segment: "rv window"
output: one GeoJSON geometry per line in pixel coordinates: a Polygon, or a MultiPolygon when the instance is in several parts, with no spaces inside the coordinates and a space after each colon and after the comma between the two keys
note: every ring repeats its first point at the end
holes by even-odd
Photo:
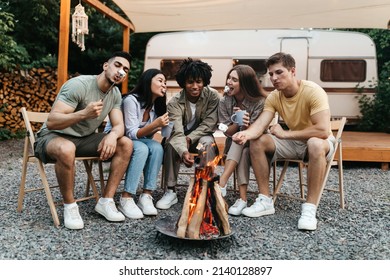
{"type": "Polygon", "coordinates": [[[267,69],[265,65],[266,60],[264,59],[233,59],[233,66],[243,64],[251,66],[255,71],[258,78],[260,78],[261,77],[267,73],[267,69]]]}
{"type": "Polygon", "coordinates": [[[321,70],[320,79],[325,82],[361,82],[365,81],[366,77],[366,60],[323,60],[321,63],[321,70]]]}
{"type": "Polygon", "coordinates": [[[162,59],[160,63],[160,68],[167,80],[175,80],[175,76],[177,72],[179,69],[181,62],[182,64],[183,59],[174,59],[168,60],[170,59],[162,59]]]}

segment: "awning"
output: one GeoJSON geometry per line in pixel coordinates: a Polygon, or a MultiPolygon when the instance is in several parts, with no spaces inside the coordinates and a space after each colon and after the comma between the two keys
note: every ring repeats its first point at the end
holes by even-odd
{"type": "Polygon", "coordinates": [[[134,25],[136,32],[155,32],[189,30],[208,30],[241,29],[288,28],[373,28],[388,29],[390,17],[390,0],[296,0],[272,1],[250,0],[113,0],[123,11],[134,25]]]}

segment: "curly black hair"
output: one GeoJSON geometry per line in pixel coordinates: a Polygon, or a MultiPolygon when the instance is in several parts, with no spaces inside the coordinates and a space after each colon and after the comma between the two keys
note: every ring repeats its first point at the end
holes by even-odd
{"type": "Polygon", "coordinates": [[[196,80],[198,79],[202,79],[204,86],[206,86],[210,84],[210,80],[212,76],[212,69],[210,65],[200,60],[193,60],[192,58],[188,58],[188,59],[183,60],[178,71],[175,76],[177,82],[181,88],[185,88],[185,84],[188,79],[191,78],[196,80]]]}

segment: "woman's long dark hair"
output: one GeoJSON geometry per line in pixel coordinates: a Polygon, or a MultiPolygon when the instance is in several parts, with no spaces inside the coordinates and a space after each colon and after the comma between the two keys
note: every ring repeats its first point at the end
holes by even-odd
{"type": "Polygon", "coordinates": [[[166,104],[166,94],[162,97],[158,97],[153,104],[152,99],[153,94],[151,90],[151,86],[152,80],[155,76],[159,74],[163,74],[161,70],[152,68],[143,72],[138,81],[135,87],[128,93],[123,96],[124,99],[129,95],[133,94],[136,98],[142,105],[142,108],[145,109],[151,108],[154,104],[155,112],[158,117],[166,113],[167,109],[166,104]]]}

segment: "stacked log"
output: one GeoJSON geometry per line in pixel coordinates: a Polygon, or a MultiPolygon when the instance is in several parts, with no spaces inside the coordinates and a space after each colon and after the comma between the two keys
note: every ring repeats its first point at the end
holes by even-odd
{"type": "Polygon", "coordinates": [[[195,208],[194,212],[190,221],[189,222],[187,229],[187,233],[189,238],[194,239],[200,239],[200,228],[203,218],[204,211],[207,198],[207,192],[208,188],[206,179],[202,181],[201,190],[195,208]]]}
{"type": "Polygon", "coordinates": [[[191,177],[190,180],[189,186],[187,190],[183,205],[182,212],[177,224],[177,236],[180,238],[185,238],[188,224],[189,211],[190,209],[189,205],[191,198],[194,181],[194,177],[191,177]]]}
{"type": "Polygon", "coordinates": [[[176,233],[178,238],[203,239],[208,239],[231,234],[231,229],[228,217],[228,207],[226,202],[223,197],[217,182],[208,181],[205,179],[200,180],[200,177],[192,177],[191,175],[190,183],[186,193],[185,199],[183,203],[182,211],[176,225],[177,229],[176,233]]]}
{"type": "MultiPolygon", "coordinates": [[[[30,70],[15,70],[11,72],[4,72],[0,73],[0,129],[6,129],[14,133],[24,129],[24,125],[22,117],[19,111],[21,107],[25,107],[29,110],[40,112],[49,112],[57,94],[57,71],[50,68],[34,68],[30,70]]],[[[35,130],[40,129],[40,124],[38,127],[34,127],[35,130]]]]}

